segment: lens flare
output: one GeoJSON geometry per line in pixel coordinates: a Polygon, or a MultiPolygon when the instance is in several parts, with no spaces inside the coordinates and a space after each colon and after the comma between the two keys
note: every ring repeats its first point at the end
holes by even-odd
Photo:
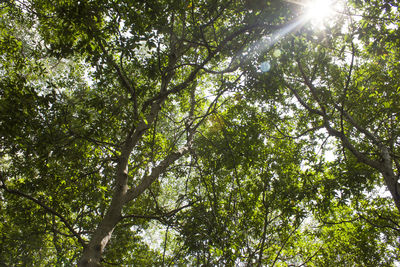
{"type": "Polygon", "coordinates": [[[271,66],[269,62],[267,61],[265,61],[260,64],[260,68],[261,72],[268,72],[270,70],[271,66]]]}

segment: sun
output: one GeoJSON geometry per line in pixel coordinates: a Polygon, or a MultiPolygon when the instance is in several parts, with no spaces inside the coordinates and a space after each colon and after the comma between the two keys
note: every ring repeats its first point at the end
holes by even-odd
{"type": "Polygon", "coordinates": [[[302,14],[302,20],[311,22],[314,27],[321,28],[325,28],[324,24],[330,21],[334,20],[333,15],[338,12],[338,10],[342,9],[341,7],[344,0],[283,0],[286,2],[297,5],[297,6],[301,7],[300,11],[302,14]]]}
{"type": "Polygon", "coordinates": [[[305,11],[305,18],[315,24],[323,23],[323,22],[331,17],[334,13],[334,1],[330,0],[309,0],[311,1],[307,1],[304,5],[305,11]]]}

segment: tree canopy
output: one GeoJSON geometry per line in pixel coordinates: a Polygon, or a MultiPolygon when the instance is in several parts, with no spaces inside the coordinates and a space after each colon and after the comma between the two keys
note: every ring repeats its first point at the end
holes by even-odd
{"type": "Polygon", "coordinates": [[[331,16],[315,21],[308,11],[308,1],[248,0],[143,0],[137,1],[105,0],[5,0],[0,5],[0,266],[397,266],[400,256],[400,122],[400,19],[397,0],[333,0],[331,16]]]}

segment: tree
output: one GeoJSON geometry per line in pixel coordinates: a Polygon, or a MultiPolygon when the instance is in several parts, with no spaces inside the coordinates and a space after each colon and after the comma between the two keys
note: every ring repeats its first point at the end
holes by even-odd
{"type": "MultiPolygon", "coordinates": [[[[56,4],[45,1],[25,1],[4,3],[4,8],[15,21],[28,21],[35,30],[38,45],[33,45],[39,55],[25,55],[25,47],[21,44],[28,36],[13,36],[10,32],[10,25],[4,25],[5,38],[13,38],[17,60],[23,61],[26,57],[45,74],[52,67],[40,62],[36,64],[35,59],[65,60],[69,73],[53,82],[49,78],[21,79],[23,88],[31,88],[32,108],[36,107],[34,101],[52,97],[57,98],[33,114],[25,113],[31,121],[12,121],[8,124],[16,127],[10,138],[4,140],[4,154],[11,157],[7,172],[2,175],[4,193],[19,196],[39,206],[55,218],[52,227],[55,233],[63,231],[56,228],[58,223],[84,247],[79,265],[98,265],[105,247],[118,223],[131,216],[131,212],[140,212],[144,207],[155,208],[154,203],[145,203],[143,207],[130,204],[141,195],[176,161],[183,160],[190,148],[195,131],[208,115],[213,112],[216,101],[227,89],[231,82],[224,80],[224,72],[233,72],[217,67],[226,56],[234,56],[241,48],[243,38],[250,39],[256,33],[268,32],[274,28],[257,22],[257,15],[243,14],[246,8],[242,3],[226,2],[216,6],[216,2],[188,4],[180,1],[163,3],[146,1],[133,4],[114,2],[79,2],[67,1],[56,4]],[[216,88],[209,92],[215,96],[214,100],[206,102],[200,90],[206,82],[216,88]],[[94,83],[90,86],[85,76],[85,66],[91,67],[90,76],[94,78],[94,83]],[[100,215],[97,220],[89,223],[88,216],[92,211],[100,215]],[[45,83],[52,92],[42,96],[45,83]],[[88,245],[81,234],[91,233],[88,245]],[[40,129],[45,132],[41,137],[34,133],[40,129]],[[46,185],[50,178],[54,184],[46,185]],[[70,210],[65,214],[57,210],[70,210]],[[34,190],[42,182],[42,188],[34,190]]],[[[20,77],[29,72],[22,66],[15,71],[20,77]]],[[[5,96],[16,97],[7,89],[5,96]]],[[[12,51],[13,47],[7,46],[6,51],[12,51]]],[[[11,114],[11,110],[5,110],[5,114],[11,114]]]]}
{"type": "MultiPolygon", "coordinates": [[[[290,78],[286,80],[286,85],[302,106],[313,118],[312,124],[324,127],[328,134],[340,140],[343,146],[343,158],[354,156],[359,161],[371,167],[381,174],[397,208],[400,212],[400,185],[398,181],[399,157],[397,148],[398,128],[395,122],[398,112],[397,96],[398,92],[398,51],[396,33],[391,27],[397,28],[399,21],[395,3],[388,2],[384,4],[384,8],[376,9],[365,3],[362,7],[356,4],[356,11],[351,10],[347,12],[360,12],[364,19],[360,21],[361,27],[353,20],[347,21],[348,25],[342,23],[339,27],[348,27],[344,33],[337,29],[333,28],[331,34],[327,34],[318,40],[307,41],[295,40],[294,44],[316,53],[302,52],[291,46],[296,55],[292,54],[296,62],[291,74],[295,79],[290,78]]],[[[307,34],[305,40],[313,38],[307,34]]]]}
{"type": "Polygon", "coordinates": [[[130,264],[142,266],[179,264],[183,265],[288,264],[351,264],[353,254],[354,262],[362,264],[392,264],[398,250],[395,246],[399,217],[389,208],[374,216],[376,209],[387,204],[387,199],[369,197],[364,193],[381,184],[378,172],[382,174],[395,202],[399,203],[395,174],[398,170],[396,89],[397,71],[383,72],[398,63],[397,33],[389,27],[398,27],[398,15],[389,12],[397,3],[385,2],[386,13],[365,3],[356,3],[354,10],[370,12],[363,15],[365,19],[382,23],[367,24],[361,30],[351,23],[345,35],[337,24],[315,43],[316,33],[306,26],[280,42],[264,47],[261,36],[276,37],[295,21],[299,11],[290,2],[272,1],[139,1],[132,3],[120,1],[6,1],[1,7],[1,64],[3,68],[1,84],[2,152],[1,171],[2,256],[4,264],[93,266],[130,264]],[[326,135],[315,130],[322,128],[342,142],[344,149],[334,162],[327,162],[315,152],[315,143],[326,135]],[[157,230],[157,225],[166,227],[163,244],[151,250],[144,234],[157,230]],[[261,74],[257,65],[273,55],[279,66],[261,74]],[[332,235],[346,239],[349,245],[332,246],[329,239],[332,235]],[[371,43],[382,42],[386,46],[377,55],[372,49],[371,43]],[[387,29],[386,39],[379,38],[378,32],[387,29]],[[351,64],[344,57],[350,51],[351,64]],[[368,259],[368,255],[376,255],[376,261],[368,259]],[[314,231],[311,225],[323,223],[314,231]],[[380,232],[374,223],[385,229],[380,232]],[[301,105],[295,105],[293,95],[301,105]]]}

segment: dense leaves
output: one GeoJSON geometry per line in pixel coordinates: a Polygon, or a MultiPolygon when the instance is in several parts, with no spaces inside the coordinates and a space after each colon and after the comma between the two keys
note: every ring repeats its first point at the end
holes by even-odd
{"type": "Polygon", "coordinates": [[[320,28],[302,16],[305,8],[289,1],[74,1],[20,0],[0,3],[0,179],[0,265],[11,266],[111,266],[115,265],[152,266],[395,266],[400,255],[399,236],[400,231],[399,136],[400,51],[398,1],[341,1],[335,17],[320,28]]]}

